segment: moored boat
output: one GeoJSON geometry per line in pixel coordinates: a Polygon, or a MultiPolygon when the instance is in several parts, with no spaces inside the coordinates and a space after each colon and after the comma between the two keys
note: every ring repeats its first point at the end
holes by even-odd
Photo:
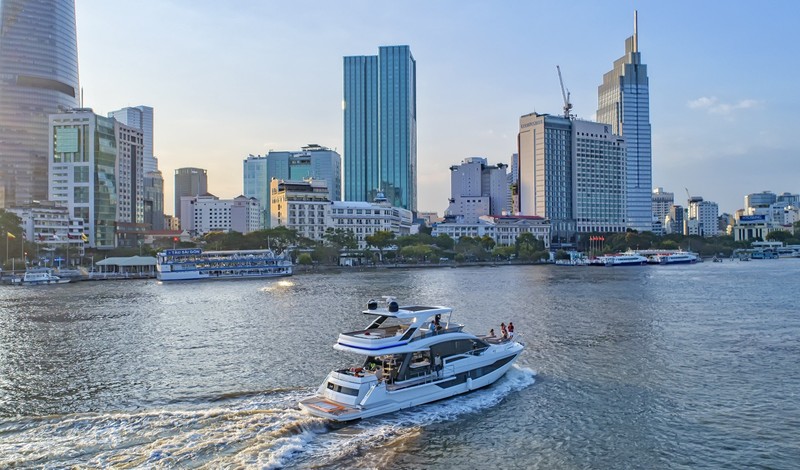
{"type": "Polygon", "coordinates": [[[524,348],[521,343],[508,338],[480,337],[463,331],[463,325],[451,321],[452,309],[448,307],[415,305],[399,306],[393,298],[387,298],[387,306],[378,308],[377,302],[371,301],[363,313],[375,317],[366,329],[340,334],[334,348],[357,355],[361,361],[355,365],[330,372],[316,394],[300,401],[299,406],[309,414],[338,421],[348,421],[375,416],[439,400],[491,385],[507,372],[524,348]]]}
{"type": "Polygon", "coordinates": [[[689,264],[698,262],[699,256],[692,252],[678,251],[676,252],[670,252],[657,254],[650,257],[658,264],[689,264]]]}
{"type": "Polygon", "coordinates": [[[618,266],[639,266],[647,264],[648,259],[640,254],[627,252],[629,253],[611,254],[599,257],[598,256],[599,265],[611,267],[618,266]]]}
{"type": "Polygon", "coordinates": [[[23,276],[12,279],[12,284],[25,285],[37,285],[60,284],[70,283],[69,279],[60,278],[59,276],[54,275],[52,269],[48,268],[35,268],[26,271],[23,276]]]}
{"type": "Polygon", "coordinates": [[[163,281],[213,279],[233,279],[279,277],[292,275],[293,266],[291,260],[284,256],[277,256],[270,250],[204,251],[200,249],[173,249],[158,253],[156,269],[157,279],[163,281]]]}

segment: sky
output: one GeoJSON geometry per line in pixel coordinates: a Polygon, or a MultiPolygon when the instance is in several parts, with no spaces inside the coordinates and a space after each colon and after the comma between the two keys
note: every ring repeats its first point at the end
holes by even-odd
{"type": "Polygon", "coordinates": [[[249,155],[264,154],[271,150],[298,150],[309,142],[333,148],[343,155],[343,56],[377,54],[380,45],[409,45],[417,63],[418,210],[444,212],[450,192],[450,167],[473,155],[487,158],[490,164],[509,163],[515,149],[520,116],[533,112],[560,114],[563,104],[556,68],[559,64],[576,115],[583,119],[594,119],[602,76],[624,52],[624,40],[633,33],[633,9],[638,10],[639,49],[649,74],[653,156],[653,185],[675,193],[676,203],[684,203],[687,192],[718,203],[722,214],[742,208],[745,194],[763,191],[800,193],[799,97],[800,1],[755,2],[712,0],[588,1],[390,1],[146,0],[76,0],[80,77],[85,106],[102,115],[125,106],[145,105],[154,107],[154,151],[165,178],[165,212],[172,213],[174,169],[191,166],[208,169],[209,192],[226,199],[242,193],[242,161],[249,155]]]}

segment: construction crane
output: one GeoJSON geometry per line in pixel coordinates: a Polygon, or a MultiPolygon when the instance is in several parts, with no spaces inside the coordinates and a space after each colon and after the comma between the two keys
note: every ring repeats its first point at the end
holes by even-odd
{"type": "Polygon", "coordinates": [[[568,119],[572,117],[571,113],[572,105],[569,100],[570,95],[568,90],[564,86],[563,80],[559,65],[557,65],[557,69],[561,88],[564,105],[563,109],[564,111],[564,117],[568,119]]]}

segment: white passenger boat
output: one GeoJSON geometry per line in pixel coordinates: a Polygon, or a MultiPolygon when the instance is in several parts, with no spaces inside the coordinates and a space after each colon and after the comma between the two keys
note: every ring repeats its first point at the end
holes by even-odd
{"type": "Polygon", "coordinates": [[[270,250],[207,251],[199,249],[173,249],[158,253],[156,271],[158,280],[165,281],[211,279],[232,279],[292,276],[292,265],[291,260],[283,256],[277,256],[270,250]]]}
{"type": "Polygon", "coordinates": [[[61,278],[53,274],[52,269],[48,268],[37,268],[26,271],[21,278],[16,278],[12,279],[12,284],[25,285],[35,285],[58,284],[70,283],[69,279],[61,278]]]}
{"type": "Polygon", "coordinates": [[[310,414],[338,421],[347,421],[379,415],[450,397],[490,385],[502,377],[512,365],[524,348],[520,342],[496,337],[478,337],[463,331],[463,325],[450,321],[452,309],[448,307],[411,305],[400,307],[394,299],[387,297],[387,306],[378,308],[377,302],[371,301],[363,313],[377,318],[365,329],[340,334],[334,348],[358,355],[361,359],[357,366],[331,371],[315,395],[300,401],[299,406],[310,414]]]}
{"type": "Polygon", "coordinates": [[[603,266],[639,266],[647,264],[648,261],[646,257],[635,253],[624,253],[620,254],[612,254],[599,257],[603,266]]]}
{"type": "Polygon", "coordinates": [[[658,254],[653,256],[653,260],[659,264],[689,264],[698,262],[699,256],[693,253],[689,252],[677,251],[679,252],[674,252],[658,254]]]}

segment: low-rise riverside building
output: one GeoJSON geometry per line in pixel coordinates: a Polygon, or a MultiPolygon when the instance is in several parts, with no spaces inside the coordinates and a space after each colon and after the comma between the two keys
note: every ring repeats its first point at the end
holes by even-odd
{"type": "Polygon", "coordinates": [[[260,203],[257,199],[240,196],[233,199],[220,199],[216,196],[207,193],[200,196],[185,196],[181,197],[182,212],[188,219],[181,223],[182,229],[195,236],[201,236],[211,232],[227,232],[234,231],[244,234],[261,229],[261,214],[260,203]]]}
{"type": "Polygon", "coordinates": [[[271,183],[271,227],[283,226],[296,230],[299,235],[321,242],[327,229],[340,229],[351,231],[357,240],[359,249],[368,248],[367,237],[379,231],[390,231],[397,236],[410,235],[413,222],[412,211],[398,207],[392,207],[388,201],[380,195],[374,202],[350,201],[329,201],[326,182],[321,180],[287,181],[274,179],[271,183]]]}
{"type": "Polygon", "coordinates": [[[476,237],[490,236],[498,246],[510,246],[515,244],[517,237],[523,233],[531,233],[534,237],[543,241],[546,249],[550,249],[550,234],[551,226],[549,220],[538,216],[501,215],[497,216],[480,216],[477,223],[472,224],[449,222],[434,224],[432,232],[433,237],[444,234],[456,240],[463,236],[476,237]]]}

